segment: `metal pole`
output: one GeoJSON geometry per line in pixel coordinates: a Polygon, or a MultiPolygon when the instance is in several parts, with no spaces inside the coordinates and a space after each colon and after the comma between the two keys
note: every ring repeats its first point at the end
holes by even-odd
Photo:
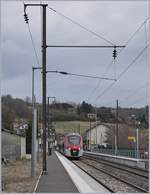
{"type": "Polygon", "coordinates": [[[50,119],[49,106],[49,98],[51,97],[48,97],[48,107],[47,105],[48,112],[47,110],[48,120],[47,124],[48,132],[48,152],[50,148],[50,119]]]}
{"type": "Polygon", "coordinates": [[[89,148],[91,152],[91,118],[90,120],[90,135],[89,148]]]}
{"type": "Polygon", "coordinates": [[[118,138],[119,140],[118,135],[118,98],[117,100],[117,105],[116,116],[117,120],[116,125],[116,139],[117,151],[118,149],[118,141],[119,143],[118,138]]]}
{"type": "Polygon", "coordinates": [[[37,149],[37,141],[36,143],[37,135],[37,109],[35,106],[34,111],[34,153],[35,157],[34,155],[35,159],[35,165],[36,167],[37,157],[37,153],[36,155],[37,149]]]}
{"type": "Polygon", "coordinates": [[[137,160],[139,157],[139,130],[137,126],[136,133],[136,138],[137,152],[137,160]]]}
{"type": "Polygon", "coordinates": [[[40,156],[39,149],[39,111],[37,106],[37,162],[39,162],[39,154],[40,156]]]}
{"type": "Polygon", "coordinates": [[[117,155],[118,147],[118,100],[117,98],[116,105],[117,105],[116,108],[116,124],[115,137],[115,155],[117,155]]]}
{"type": "MultiPolygon", "coordinates": [[[[148,56],[149,56],[148,60],[149,68],[149,75],[150,73],[150,46],[149,47],[149,51],[148,56]]],[[[150,19],[149,21],[149,42],[148,40],[149,46],[150,44],[150,19]]],[[[149,122],[148,122],[149,124],[148,127],[149,125],[148,130],[149,132],[150,130],[150,113],[149,115],[149,122]]],[[[148,93],[150,97],[150,78],[149,80],[149,93],[148,93]]],[[[150,0],[149,2],[149,18],[150,16],[150,0]]],[[[150,99],[149,97],[148,104],[150,108],[150,99]]],[[[149,135],[148,136],[149,141],[150,139],[150,133],[148,133],[149,135]]],[[[150,150],[150,144],[149,142],[148,150],[150,150]]]]}
{"type": "Polygon", "coordinates": [[[96,110],[96,146],[97,144],[97,108],[96,110]]]}
{"type": "Polygon", "coordinates": [[[34,119],[35,121],[35,114],[34,116],[35,110],[34,112],[35,108],[35,104],[34,89],[34,69],[32,66],[32,144],[31,159],[31,177],[35,177],[35,172],[36,160],[35,156],[36,158],[35,149],[35,137],[34,139],[35,133],[35,124],[34,119]]]}
{"type": "Polygon", "coordinates": [[[46,153],[46,123],[47,125],[46,119],[47,121],[46,116],[46,46],[47,48],[46,43],[46,6],[48,5],[42,5],[43,11],[42,15],[43,19],[43,23],[42,26],[43,30],[42,35],[42,71],[43,69],[42,74],[43,90],[43,174],[47,174],[47,170],[46,153]]]}

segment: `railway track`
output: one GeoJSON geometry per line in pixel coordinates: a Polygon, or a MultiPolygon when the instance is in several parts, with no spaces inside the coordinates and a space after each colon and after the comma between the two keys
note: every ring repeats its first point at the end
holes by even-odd
{"type": "Polygon", "coordinates": [[[111,162],[104,160],[89,156],[85,155],[84,157],[83,155],[83,158],[95,161],[108,166],[119,169],[120,170],[131,173],[135,175],[137,175],[148,179],[149,177],[148,170],[146,170],[134,167],[130,167],[126,165],[124,165],[117,163],[111,162]]]}
{"type": "Polygon", "coordinates": [[[84,158],[78,161],[73,161],[74,164],[84,171],[111,192],[129,192],[127,193],[134,192],[148,192],[148,178],[142,177],[141,179],[141,175],[132,175],[130,171],[130,173],[125,171],[118,171],[116,166],[115,170],[113,166],[113,170],[108,164],[108,167],[105,163],[105,166],[101,164],[99,164],[99,162],[84,158]]]}

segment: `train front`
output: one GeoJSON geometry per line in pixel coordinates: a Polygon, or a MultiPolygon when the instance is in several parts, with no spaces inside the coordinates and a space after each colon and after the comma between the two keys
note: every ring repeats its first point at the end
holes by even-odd
{"type": "Polygon", "coordinates": [[[65,148],[64,152],[65,156],[72,158],[80,158],[83,154],[83,143],[82,136],[76,133],[77,134],[72,133],[74,134],[70,134],[66,135],[64,144],[65,148]]]}

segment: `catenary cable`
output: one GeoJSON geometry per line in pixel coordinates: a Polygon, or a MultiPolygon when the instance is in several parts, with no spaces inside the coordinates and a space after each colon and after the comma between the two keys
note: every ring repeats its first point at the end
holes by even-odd
{"type": "MultiPolygon", "coordinates": [[[[118,57],[122,51],[126,48],[127,48],[127,47],[131,41],[132,41],[135,36],[143,27],[144,26],[145,28],[146,24],[150,18],[148,17],[141,23],[143,24],[139,24],[141,25],[135,30],[135,33],[134,31],[126,42],[125,44],[125,48],[122,48],[118,53],[118,57]]],[[[88,102],[91,98],[91,97],[100,86],[100,85],[102,82],[102,80],[100,80],[96,86],[97,87],[94,87],[90,93],[89,97],[88,98],[88,102]]],[[[108,65],[106,69],[106,70],[102,76],[106,76],[106,75],[111,67],[114,61],[114,58],[108,65]]]]}
{"type": "MultiPolygon", "coordinates": [[[[37,53],[35,44],[32,33],[30,27],[29,23],[27,23],[27,25],[30,37],[33,49],[33,50],[35,54],[36,60],[39,67],[41,66],[39,60],[38,54],[37,53]]],[[[24,6],[25,3],[24,0],[22,1],[24,6]]]]}
{"type": "Polygon", "coordinates": [[[115,44],[111,41],[105,38],[101,35],[100,34],[93,31],[94,30],[89,29],[86,27],[82,25],[76,21],[67,16],[56,10],[50,7],[48,7],[48,9],[54,12],[68,20],[74,24],[85,30],[90,33],[105,41],[110,44],[114,46],[115,44]]]}
{"type": "Polygon", "coordinates": [[[132,61],[125,69],[121,72],[116,81],[113,82],[104,90],[103,91],[100,95],[97,96],[95,100],[99,99],[111,88],[112,88],[113,85],[120,80],[120,79],[128,70],[143,54],[144,52],[148,47],[148,45],[146,45],[139,53],[132,61]]]}

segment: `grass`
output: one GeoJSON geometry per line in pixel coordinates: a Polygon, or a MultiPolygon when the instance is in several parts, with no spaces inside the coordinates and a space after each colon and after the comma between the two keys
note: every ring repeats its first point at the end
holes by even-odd
{"type": "Polygon", "coordinates": [[[53,122],[53,123],[55,126],[56,132],[59,133],[64,133],[62,134],[66,133],[73,132],[78,132],[82,133],[87,129],[89,128],[89,122],[85,121],[56,121],[58,122],[53,122]]]}

